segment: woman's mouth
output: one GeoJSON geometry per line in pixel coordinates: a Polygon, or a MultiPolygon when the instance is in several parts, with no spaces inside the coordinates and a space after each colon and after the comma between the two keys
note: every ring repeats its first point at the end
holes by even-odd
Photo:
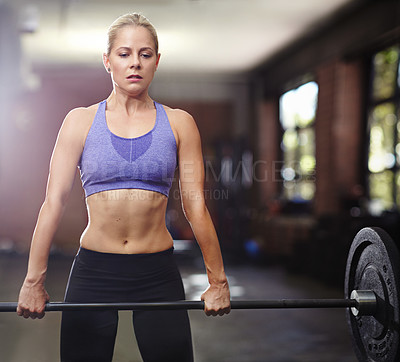
{"type": "Polygon", "coordinates": [[[143,78],[141,76],[136,74],[131,74],[133,75],[130,75],[126,78],[129,80],[139,80],[143,78]]]}

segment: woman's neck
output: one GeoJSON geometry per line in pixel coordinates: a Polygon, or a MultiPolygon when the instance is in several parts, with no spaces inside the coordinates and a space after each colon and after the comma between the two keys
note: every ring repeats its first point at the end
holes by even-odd
{"type": "Polygon", "coordinates": [[[121,94],[117,91],[113,90],[107,99],[107,108],[112,110],[118,109],[126,111],[128,114],[137,112],[137,111],[154,108],[154,102],[147,93],[142,96],[138,97],[130,96],[132,95],[121,94]]]}

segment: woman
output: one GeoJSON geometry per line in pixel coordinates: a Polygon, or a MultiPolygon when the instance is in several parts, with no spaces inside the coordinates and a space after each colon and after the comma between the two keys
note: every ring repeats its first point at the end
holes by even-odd
{"type": "MultiPolygon", "coordinates": [[[[127,14],[117,19],[109,28],[107,52],[103,56],[103,62],[113,81],[113,90],[105,101],[86,108],[73,109],[66,117],[60,130],[51,160],[46,197],[39,214],[31,245],[27,274],[20,292],[17,314],[26,318],[43,318],[45,303],[50,299],[44,287],[50,245],[70,193],[77,165],[80,170],[83,187],[85,191],[89,222],[80,240],[81,245],[71,270],[65,297],[65,302],[136,302],[171,301],[184,299],[182,280],[172,257],[173,241],[165,225],[165,215],[169,191],[176,166],[179,170],[179,180],[183,209],[202,251],[210,285],[202,295],[206,315],[222,315],[230,312],[230,296],[217,236],[204,200],[203,189],[204,173],[200,137],[193,118],[187,112],[162,106],[150,98],[148,90],[160,60],[157,36],[154,28],[144,16],[137,14],[127,14]]],[[[185,362],[194,360],[187,311],[133,311],[133,321],[138,345],[144,361],[163,361],[185,362]]],[[[86,312],[63,312],[61,328],[61,361],[112,361],[118,315],[116,311],[86,312]]]]}

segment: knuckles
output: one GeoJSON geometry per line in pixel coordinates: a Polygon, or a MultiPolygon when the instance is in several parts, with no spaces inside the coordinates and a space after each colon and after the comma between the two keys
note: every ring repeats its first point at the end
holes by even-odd
{"type": "Polygon", "coordinates": [[[29,318],[34,319],[39,318],[37,319],[42,319],[44,316],[44,306],[38,307],[29,307],[28,305],[24,304],[19,304],[17,308],[17,315],[20,316],[24,317],[25,319],[29,318]]]}
{"type": "Polygon", "coordinates": [[[231,309],[229,304],[229,306],[225,307],[217,308],[211,308],[213,307],[207,308],[206,306],[205,313],[208,316],[222,316],[225,314],[229,314],[231,309]]]}

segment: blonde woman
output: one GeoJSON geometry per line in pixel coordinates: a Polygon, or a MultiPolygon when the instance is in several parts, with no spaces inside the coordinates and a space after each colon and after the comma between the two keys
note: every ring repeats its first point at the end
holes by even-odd
{"type": "MultiPolygon", "coordinates": [[[[17,314],[26,318],[42,318],[49,297],[45,289],[45,280],[50,246],[64,209],[73,183],[76,167],[80,170],[82,185],[85,192],[89,222],[81,237],[79,250],[72,266],[65,297],[65,302],[145,302],[174,301],[184,299],[182,280],[173,258],[173,241],[165,225],[165,215],[169,193],[176,166],[179,170],[179,180],[183,209],[202,251],[210,285],[202,295],[206,315],[222,315],[230,312],[230,295],[217,236],[204,200],[203,189],[204,174],[200,136],[194,120],[188,113],[161,105],[150,98],[148,90],[160,60],[156,30],[144,16],[135,13],[121,16],[109,27],[107,52],[103,56],[103,62],[113,81],[113,90],[107,99],[90,107],[73,109],[66,117],[60,130],[51,160],[46,197],[39,214],[31,245],[27,274],[20,292],[17,314]]],[[[193,360],[190,326],[186,310],[173,311],[133,311],[133,322],[139,349],[145,362],[158,361],[188,362],[193,360]]],[[[110,362],[112,359],[118,320],[117,311],[92,311],[88,312],[63,312],[61,327],[61,361],[110,362]]]]}

